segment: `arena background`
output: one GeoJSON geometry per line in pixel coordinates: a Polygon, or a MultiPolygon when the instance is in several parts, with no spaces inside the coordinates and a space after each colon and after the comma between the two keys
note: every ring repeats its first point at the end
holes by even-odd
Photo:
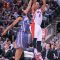
{"type": "MultiPolygon", "coordinates": [[[[59,44],[60,46],[60,0],[46,0],[46,2],[48,5],[47,6],[47,10],[43,15],[43,21],[41,27],[42,27],[42,31],[43,39],[42,37],[43,42],[42,45],[43,47],[44,43],[49,43],[53,44],[55,48],[58,46],[55,46],[59,44]]],[[[3,48],[2,48],[4,43],[5,45],[7,40],[11,42],[13,42],[11,44],[14,42],[16,38],[17,32],[19,28],[19,24],[17,24],[14,28],[7,32],[7,34],[5,36],[1,37],[1,34],[3,30],[4,29],[14,21],[15,18],[16,20],[16,15],[12,14],[13,13],[19,9],[19,5],[18,7],[20,0],[7,0],[8,1],[7,4],[9,1],[9,5],[11,1],[12,9],[14,11],[10,11],[9,8],[9,7],[4,6],[3,8],[3,4],[5,0],[0,0],[0,57],[2,58],[0,60],[2,60],[2,59],[5,60],[5,56],[3,57],[2,53],[1,55],[3,48]],[[11,17],[11,19],[9,18],[7,17],[11,17]],[[4,9],[5,7],[6,9],[7,10],[4,9]],[[14,1],[14,3],[12,2],[14,1]],[[16,2],[18,1],[18,3],[16,2]]],[[[28,48],[29,49],[24,49],[24,54],[25,60],[30,60],[28,59],[32,60],[33,56],[34,58],[33,48],[28,48]]],[[[24,4],[25,3],[28,3],[30,1],[28,0],[22,0],[24,4]]],[[[41,0],[39,0],[37,1],[41,3],[39,4],[42,4],[41,0]]],[[[60,55],[58,56],[57,55],[58,59],[59,60],[60,60],[60,55]]],[[[60,54],[60,53],[59,50],[60,52],[60,47],[58,51],[59,53],[60,54]]],[[[15,51],[15,49],[10,50],[12,51],[15,51]]],[[[13,53],[13,58],[14,56],[14,52],[13,53]]],[[[22,58],[21,58],[22,60],[24,59],[22,58]]],[[[31,19],[31,14],[30,17],[31,19]]],[[[7,57],[9,60],[8,56],[7,57]]],[[[31,47],[31,45],[29,46],[31,47]]]]}

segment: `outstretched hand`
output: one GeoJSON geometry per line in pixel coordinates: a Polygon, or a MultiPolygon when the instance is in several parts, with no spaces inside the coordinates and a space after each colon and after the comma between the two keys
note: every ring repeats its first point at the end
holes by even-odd
{"type": "Polygon", "coordinates": [[[7,31],[8,30],[4,30],[1,34],[1,36],[2,36],[6,35],[7,31]]]}

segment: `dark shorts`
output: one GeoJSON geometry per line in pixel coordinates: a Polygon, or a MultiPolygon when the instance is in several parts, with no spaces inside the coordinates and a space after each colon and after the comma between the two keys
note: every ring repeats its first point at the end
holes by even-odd
{"type": "Polygon", "coordinates": [[[32,42],[31,33],[20,31],[17,33],[16,43],[16,47],[19,48],[28,48],[30,43],[32,42]]]}

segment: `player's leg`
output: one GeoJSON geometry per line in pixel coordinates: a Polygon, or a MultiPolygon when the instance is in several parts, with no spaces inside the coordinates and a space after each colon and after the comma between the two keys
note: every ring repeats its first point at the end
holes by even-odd
{"type": "Polygon", "coordinates": [[[15,60],[19,60],[20,59],[23,52],[23,48],[22,50],[23,47],[23,43],[22,45],[23,39],[22,37],[24,36],[22,34],[24,33],[19,31],[17,34],[17,37],[15,43],[16,41],[16,49],[15,56],[15,60]]]}
{"type": "Polygon", "coordinates": [[[37,44],[37,51],[40,52],[41,52],[42,48],[41,44],[42,40],[42,30],[40,26],[39,25],[38,33],[37,44]]]}
{"type": "Polygon", "coordinates": [[[41,43],[42,41],[42,30],[40,26],[39,25],[38,33],[37,44],[37,52],[38,50],[37,57],[42,60],[43,60],[41,53],[42,49],[41,43]]]}
{"type": "Polygon", "coordinates": [[[15,60],[19,60],[20,59],[23,52],[23,49],[21,48],[17,48],[16,51],[15,56],[15,60]]]}
{"type": "Polygon", "coordinates": [[[33,39],[34,45],[34,53],[36,56],[37,52],[37,41],[38,35],[39,31],[38,33],[39,29],[39,27],[36,23],[35,25],[34,36],[34,41],[33,39]]]}

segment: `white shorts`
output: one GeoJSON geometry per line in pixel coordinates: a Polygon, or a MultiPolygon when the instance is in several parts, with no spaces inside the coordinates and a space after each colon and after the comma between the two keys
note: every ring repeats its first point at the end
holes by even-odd
{"type": "Polygon", "coordinates": [[[41,26],[35,23],[34,35],[34,38],[37,38],[37,41],[42,41],[42,28],[40,27],[41,26]]]}

